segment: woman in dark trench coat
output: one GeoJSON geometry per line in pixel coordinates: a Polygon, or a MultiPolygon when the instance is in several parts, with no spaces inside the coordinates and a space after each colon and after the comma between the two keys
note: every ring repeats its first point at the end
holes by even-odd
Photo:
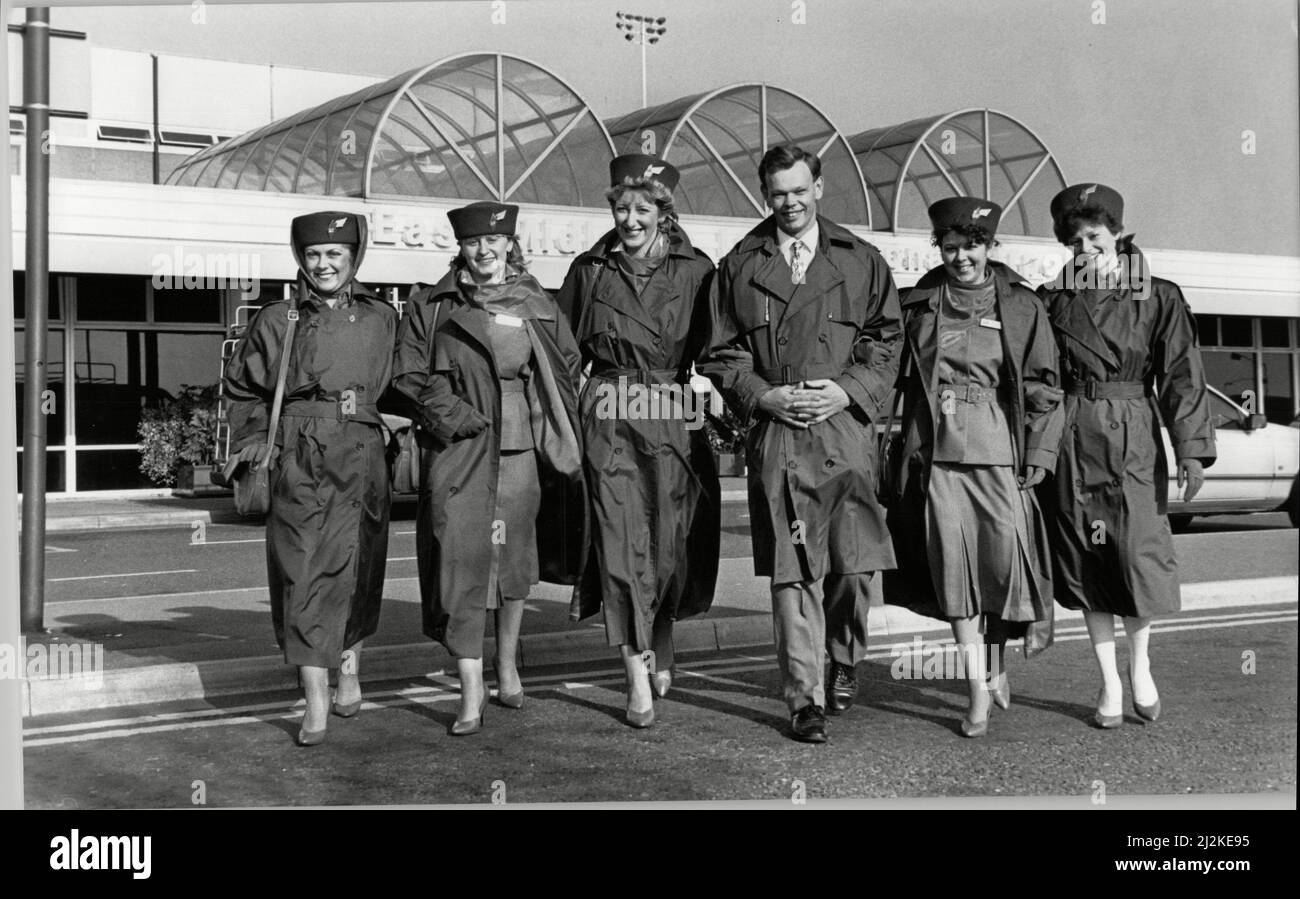
{"type": "Polygon", "coordinates": [[[927,273],[902,299],[906,345],[901,370],[904,398],[901,452],[897,455],[889,520],[900,568],[884,574],[885,601],[951,621],[969,691],[969,709],[961,724],[962,735],[975,738],[987,732],[990,698],[1005,709],[1011,700],[1004,653],[1007,638],[1025,636],[1035,621],[1050,627],[1052,604],[1051,572],[1045,527],[1032,488],[1054,469],[1061,430],[1061,394],[1053,333],[1038,300],[1015,271],[988,258],[1002,209],[981,198],[955,197],[931,205],[929,212],[943,264],[927,273]]]}
{"type": "Polygon", "coordinates": [[[1180,610],[1180,590],[1167,512],[1168,467],[1159,430],[1163,419],[1177,460],[1177,480],[1190,501],[1202,486],[1203,472],[1216,458],[1215,441],[1193,315],[1176,284],[1150,275],[1145,257],[1123,232],[1123,199],[1106,185],[1084,183],[1065,188],[1050,203],[1056,237],[1075,254],[1054,281],[1039,288],[1058,339],[1064,376],[1066,425],[1055,482],[1041,491],[1054,549],[1056,598],[1064,607],[1082,610],[1102,679],[1094,722],[1101,728],[1119,727],[1123,719],[1122,685],[1116,661],[1114,618],[1122,616],[1130,645],[1129,668],[1134,712],[1144,721],[1155,721],[1161,710],[1160,696],[1150,671],[1149,646],[1151,617],[1180,610]]]}
{"type": "Polygon", "coordinates": [[[227,474],[246,464],[273,465],[266,545],[272,615],[276,638],[288,663],[299,666],[307,707],[297,742],[312,746],[324,739],[330,709],[328,669],[340,669],[333,711],[344,718],[354,716],[362,704],[358,672],[362,641],[377,629],[386,563],[390,494],[381,419],[376,403],[388,387],[397,314],[355,278],[367,247],[366,218],[344,212],[323,212],[294,218],[291,229],[293,252],[300,268],[295,300],[270,303],[256,314],[223,373],[233,448],[227,474]],[[273,449],[267,453],[267,433],[289,316],[298,315],[288,368],[281,416],[273,449]]]}
{"type": "Polygon", "coordinates": [[[574,618],[591,616],[603,603],[608,644],[620,647],[628,683],[627,722],[638,728],[654,721],[653,695],[666,696],[672,682],[674,620],[706,612],[712,602],[718,565],[720,492],[714,461],[703,430],[704,408],[690,388],[690,367],[708,346],[708,292],[713,265],[677,224],[672,192],[678,181],[677,169],[654,156],[627,154],[610,163],[611,188],[606,194],[616,226],[573,263],[558,297],[591,371],[581,396],[586,472],[592,504],[592,547],[585,575],[574,596],[574,618]]]}
{"type": "Polygon", "coordinates": [[[416,540],[425,634],[442,643],[456,660],[461,686],[461,709],[450,733],[463,736],[480,730],[487,700],[482,664],[486,611],[495,613],[497,700],[507,708],[520,708],[524,695],[515,660],[526,596],[539,580],[573,585],[581,572],[586,540],[586,499],[577,413],[578,349],[553,299],[526,270],[514,231],[518,207],[483,201],[448,214],[460,249],[449,272],[435,286],[418,289],[411,297],[397,337],[393,386],[407,399],[422,451],[416,540]]]}

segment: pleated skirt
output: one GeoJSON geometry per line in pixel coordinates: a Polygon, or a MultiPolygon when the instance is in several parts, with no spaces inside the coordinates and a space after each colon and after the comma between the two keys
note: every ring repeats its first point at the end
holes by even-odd
{"type": "Polygon", "coordinates": [[[1030,497],[1020,489],[1011,466],[968,465],[934,462],[930,473],[926,518],[926,544],[932,579],[943,614],[952,620],[978,616],[995,617],[1005,622],[1032,622],[1046,619],[1050,598],[1042,595],[1032,574],[1030,497]]]}

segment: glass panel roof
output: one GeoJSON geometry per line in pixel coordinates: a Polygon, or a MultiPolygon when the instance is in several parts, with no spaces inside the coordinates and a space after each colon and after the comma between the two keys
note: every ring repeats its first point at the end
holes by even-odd
{"type": "Polygon", "coordinates": [[[846,139],[814,105],[792,93],[762,84],[742,84],[676,100],[609,120],[606,124],[618,153],[645,152],[662,156],[681,171],[681,179],[674,198],[682,213],[752,218],[767,215],[759,186],[758,165],[766,150],[779,143],[795,143],[821,156],[826,188],[820,211],[834,220],[845,224],[870,225],[870,213],[860,170],[846,139]]]}
{"type": "Polygon", "coordinates": [[[849,139],[867,183],[876,227],[890,230],[909,229],[930,230],[927,207],[938,199],[958,195],[983,196],[1005,207],[999,233],[1052,238],[1049,199],[1065,186],[1064,176],[1049,149],[1027,126],[1002,113],[985,109],[969,109],[864,132],[849,139]]]}
{"type": "Polygon", "coordinates": [[[603,207],[609,160],[614,156],[608,134],[587,103],[556,75],[526,60],[500,54],[467,54],[425,66],[301,112],[197,153],[178,166],[168,178],[170,184],[363,197],[376,196],[425,197],[469,201],[486,199],[603,207]]]}

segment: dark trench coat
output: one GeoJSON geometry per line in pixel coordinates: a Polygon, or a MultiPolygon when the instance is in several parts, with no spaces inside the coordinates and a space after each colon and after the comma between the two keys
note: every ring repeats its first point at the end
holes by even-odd
{"type": "MultiPolygon", "coordinates": [[[[397,312],[354,280],[352,305],[332,309],[312,293],[299,310],[276,444],[280,449],[271,477],[271,502],[267,520],[267,565],[275,637],[291,664],[338,668],[342,650],[377,631],[386,564],[390,499],[386,447],[377,404],[390,382],[392,344],[397,326],[397,312]],[[347,390],[354,391],[353,404],[339,403],[347,390]]],[[[249,444],[265,442],[290,303],[283,301],[268,304],[255,315],[223,373],[233,455],[249,444]]]]}
{"type": "Polygon", "coordinates": [[[1065,429],[1055,481],[1040,491],[1054,547],[1056,598],[1064,607],[1143,617],[1180,609],[1180,593],[1171,533],[1167,518],[1168,466],[1159,429],[1163,419],[1177,459],[1198,459],[1206,468],[1216,459],[1215,441],[1194,317],[1178,287],[1170,281],[1150,276],[1145,257],[1127,241],[1119,250],[1133,253],[1140,267],[1142,289],[1076,290],[1065,284],[1064,275],[1038,289],[1057,335],[1065,381],[1141,383],[1147,395],[1133,398],[1090,398],[1066,392],[1065,429]]]}
{"type": "MultiPolygon", "coordinates": [[[[394,359],[394,388],[408,402],[404,413],[415,422],[420,448],[421,483],[417,513],[417,551],[425,634],[447,646],[457,657],[480,658],[491,571],[500,463],[501,389],[488,328],[488,312],[466,300],[452,270],[435,285],[414,290],[399,329],[394,359]],[[456,436],[457,429],[476,412],[490,419],[490,425],[472,437],[456,436]],[[437,325],[431,319],[438,306],[437,325]]],[[[576,584],[585,560],[587,500],[581,465],[581,431],[577,414],[578,351],[568,326],[554,303],[530,275],[522,274],[535,288],[525,321],[536,361],[527,387],[541,492],[536,534],[541,580],[561,584],[576,584]]]]}
{"type": "Polygon", "coordinates": [[[819,244],[802,285],[791,284],[791,270],[779,249],[775,218],[770,216],[743,238],[720,263],[711,296],[711,351],[700,371],[709,376],[736,414],[747,424],[747,465],[755,575],[772,577],[774,583],[809,582],[834,574],[866,573],[895,567],[895,555],[877,493],[877,464],[873,422],[891,393],[898,365],[895,349],[900,334],[898,297],[890,269],[876,249],[839,226],[819,216],[819,244]],[[806,430],[787,427],[756,410],[759,397],[773,386],[820,378],[833,378],[852,400],[847,409],[806,430]]]}
{"type": "MultiPolygon", "coordinates": [[[[611,251],[619,241],[611,230],[572,264],[557,299],[573,328],[584,362],[593,366],[581,398],[585,467],[592,504],[592,546],[586,572],[574,595],[572,618],[592,616],[611,592],[627,598],[646,624],[662,613],[678,619],[706,612],[712,603],[719,561],[720,489],[712,452],[703,428],[688,429],[686,419],[613,417],[601,413],[600,395],[634,383],[675,384],[690,392],[690,368],[708,347],[708,291],[714,266],[704,254],[694,249],[684,231],[674,226],[669,231],[669,252],[638,297],[611,251]]],[[[703,424],[703,403],[681,410],[703,424]]]]}
{"type": "MultiPolygon", "coordinates": [[[[937,307],[946,275],[942,266],[928,272],[903,297],[906,366],[900,452],[891,459],[889,523],[898,559],[898,570],[884,574],[884,600],[934,618],[944,618],[936,596],[927,555],[926,508],[936,419],[939,415],[937,385],[923,383],[922,372],[934,372],[938,346],[937,307]]],[[[1005,265],[989,261],[993,273],[1003,359],[999,374],[999,401],[1007,412],[1016,474],[1023,477],[1030,465],[1045,469],[1049,477],[1055,468],[1062,429],[1063,408],[1055,340],[1045,310],[1017,272],[1005,265]]],[[[1050,608],[1052,590],[1050,551],[1043,515],[1031,495],[1029,573],[1050,608]]],[[[1034,636],[1035,649],[1047,645],[1050,621],[1045,632],[1034,636]]]]}

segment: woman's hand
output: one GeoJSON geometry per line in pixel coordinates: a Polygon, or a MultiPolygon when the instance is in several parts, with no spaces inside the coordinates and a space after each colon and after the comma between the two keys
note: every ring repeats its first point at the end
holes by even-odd
{"type": "Polygon", "coordinates": [[[259,441],[247,445],[228,460],[222,471],[223,478],[228,481],[233,477],[235,473],[242,465],[247,464],[254,468],[266,463],[269,470],[274,468],[276,456],[278,455],[278,449],[263,442],[259,441]]]}
{"type": "Polygon", "coordinates": [[[1027,472],[1024,477],[1019,478],[1021,489],[1029,489],[1039,484],[1045,479],[1047,472],[1044,468],[1032,465],[1027,467],[1027,472]]]}
{"type": "Polygon", "coordinates": [[[1183,502],[1189,502],[1194,498],[1201,488],[1204,482],[1203,467],[1199,460],[1189,458],[1177,461],[1177,485],[1181,488],[1186,485],[1183,497],[1183,502]]]}
{"type": "Polygon", "coordinates": [[[490,420],[476,409],[469,407],[469,414],[456,430],[454,436],[462,438],[477,436],[491,424],[490,420]]]}

